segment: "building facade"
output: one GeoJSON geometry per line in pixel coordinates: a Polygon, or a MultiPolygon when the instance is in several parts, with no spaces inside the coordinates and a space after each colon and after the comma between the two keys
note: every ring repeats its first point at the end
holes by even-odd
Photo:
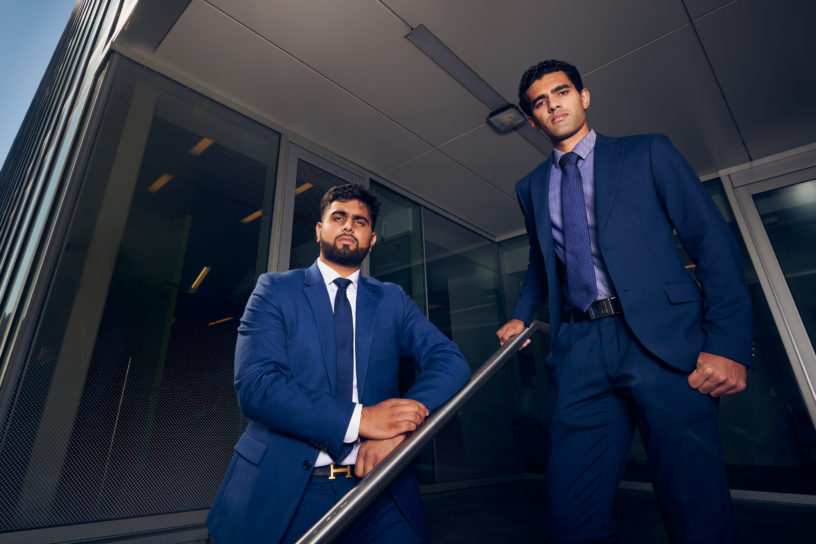
{"type": "MultiPolygon", "coordinates": [[[[2,246],[0,397],[0,542],[48,542],[102,538],[142,538],[146,541],[184,542],[207,535],[202,523],[245,423],[232,390],[232,359],[238,319],[260,273],[311,265],[318,253],[313,231],[322,192],[337,183],[358,182],[374,188],[383,199],[377,246],[367,263],[367,274],[400,284],[436,326],[457,342],[474,370],[497,348],[494,332],[506,319],[527,266],[527,235],[519,231],[495,234],[459,208],[403,182],[402,172],[361,164],[358,156],[316,141],[208,85],[186,77],[139,50],[145,43],[166,40],[173,28],[197,21],[191,12],[215,9],[220,3],[80,0],[0,175],[0,242],[2,246]]],[[[816,275],[816,144],[800,138],[799,145],[764,156],[728,163],[703,176],[705,185],[740,242],[755,313],[756,363],[746,393],[721,401],[722,436],[734,496],[816,505],[816,354],[816,275]]],[[[493,379],[415,461],[422,483],[466,486],[479,481],[539,477],[547,395],[546,336],[539,337],[493,379]]],[[[632,447],[625,485],[642,486],[649,480],[641,443],[632,447]]],[[[503,210],[466,187],[456,197],[486,216],[503,210]]],[[[441,166],[434,184],[446,183],[448,174],[441,166]]],[[[533,149],[529,168],[546,155],[533,149]]],[[[285,17],[286,2],[273,8],[285,17]]]]}

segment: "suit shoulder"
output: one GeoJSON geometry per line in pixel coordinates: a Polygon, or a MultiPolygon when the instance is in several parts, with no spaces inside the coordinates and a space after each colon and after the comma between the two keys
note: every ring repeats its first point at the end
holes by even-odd
{"type": "Polygon", "coordinates": [[[638,134],[619,137],[607,137],[598,135],[597,144],[613,146],[618,152],[636,156],[662,156],[667,153],[677,153],[676,149],[667,136],[661,133],[650,133],[648,134],[638,134]]]}
{"type": "Polygon", "coordinates": [[[305,269],[295,269],[284,272],[268,272],[260,275],[257,281],[257,286],[270,288],[287,287],[287,288],[295,285],[302,284],[305,278],[305,269]]]}
{"type": "Polygon", "coordinates": [[[552,155],[542,162],[522,178],[516,182],[516,190],[521,191],[526,190],[531,184],[533,179],[541,177],[548,173],[549,167],[552,163],[551,159],[552,155]]]}
{"type": "Polygon", "coordinates": [[[359,280],[371,289],[385,292],[406,294],[405,293],[404,289],[399,285],[395,283],[381,281],[371,276],[363,276],[361,275],[359,280]]]}
{"type": "Polygon", "coordinates": [[[647,134],[642,134],[632,135],[620,138],[619,140],[629,146],[636,147],[663,148],[669,147],[674,148],[674,147],[668,136],[662,133],[649,133],[647,134]]]}

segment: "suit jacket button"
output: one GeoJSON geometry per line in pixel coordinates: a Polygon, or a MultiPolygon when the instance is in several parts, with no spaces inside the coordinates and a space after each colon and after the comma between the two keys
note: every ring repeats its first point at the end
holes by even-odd
{"type": "Polygon", "coordinates": [[[305,460],[302,465],[304,470],[309,470],[312,468],[312,464],[310,461],[306,460],[305,460]]]}

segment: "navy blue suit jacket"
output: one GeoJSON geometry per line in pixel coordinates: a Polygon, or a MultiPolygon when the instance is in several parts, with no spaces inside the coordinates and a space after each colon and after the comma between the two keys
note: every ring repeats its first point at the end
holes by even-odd
{"type": "MultiPolygon", "coordinates": [[[[352,401],[334,397],[336,366],[332,304],[316,262],[311,268],[261,275],[240,323],[235,362],[235,385],[241,410],[251,421],[236,446],[234,455],[206,522],[217,544],[278,542],[287,528],[310,477],[312,468],[321,448],[336,458],[355,406],[352,401]]],[[[398,365],[400,357],[412,357],[420,373],[404,397],[420,401],[432,412],[451,397],[469,380],[469,368],[458,347],[433,326],[399,286],[362,276],[358,284],[356,308],[356,359],[358,398],[365,406],[398,396],[398,365]]],[[[407,519],[422,534],[428,536],[414,472],[409,468],[388,487],[407,519]]]]}
{"type": "MultiPolygon", "coordinates": [[[[661,360],[684,372],[693,371],[700,351],[721,355],[750,366],[752,351],[752,316],[739,251],[731,231],[692,169],[665,136],[659,134],[612,138],[597,135],[594,159],[595,204],[599,246],[612,283],[623,308],[624,319],[640,342],[661,360]],[[676,229],[683,246],[696,265],[697,284],[686,271],[674,244],[672,229],[676,229]]],[[[512,317],[528,323],[539,306],[548,298],[553,342],[558,335],[563,306],[560,270],[554,250],[548,200],[551,157],[517,183],[517,194],[524,216],[530,243],[530,258],[526,278],[518,296],[512,317]]]]}

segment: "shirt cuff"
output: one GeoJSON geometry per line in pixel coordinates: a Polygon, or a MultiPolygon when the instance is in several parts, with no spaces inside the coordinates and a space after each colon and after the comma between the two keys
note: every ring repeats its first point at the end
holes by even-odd
{"type": "Polygon", "coordinates": [[[357,403],[349,423],[344,439],[344,443],[352,443],[357,441],[359,434],[359,429],[361,418],[361,414],[363,406],[362,404],[357,403]]]}

